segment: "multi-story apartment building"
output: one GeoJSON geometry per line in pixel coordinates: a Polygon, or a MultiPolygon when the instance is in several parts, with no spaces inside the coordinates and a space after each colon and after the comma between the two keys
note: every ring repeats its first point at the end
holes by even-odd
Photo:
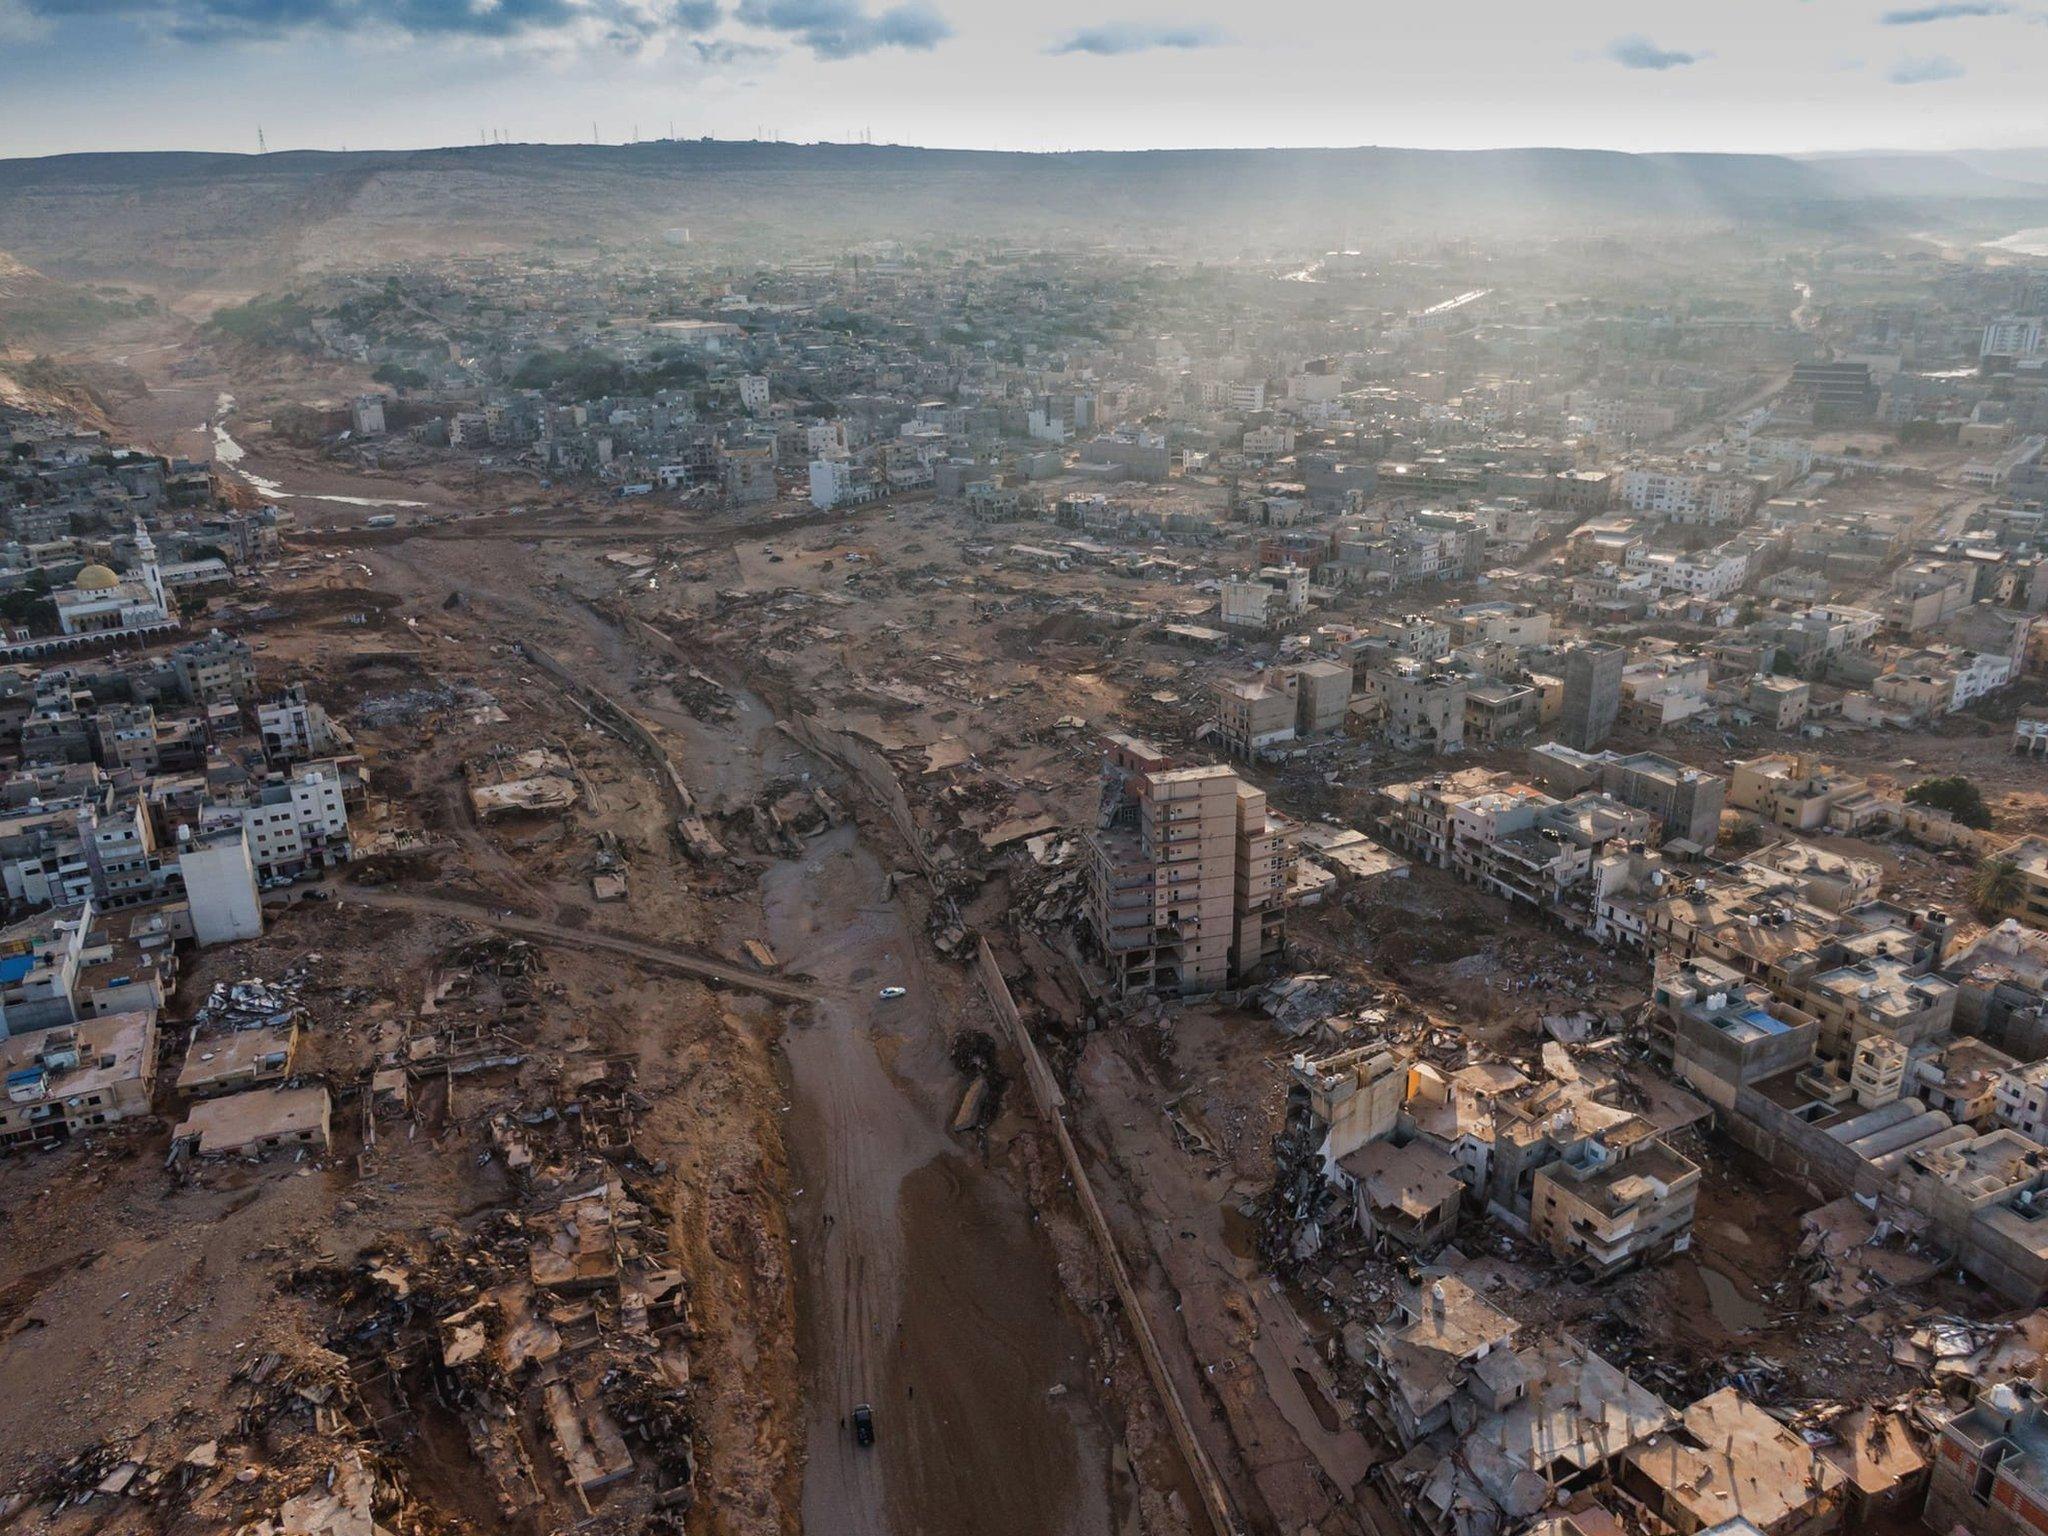
{"type": "Polygon", "coordinates": [[[1270,748],[1295,739],[1299,718],[1299,680],[1292,675],[1275,669],[1254,679],[1219,679],[1212,685],[1218,741],[1230,756],[1249,761],[1270,748]]]}
{"type": "Polygon", "coordinates": [[[1971,1531],[1976,1536],[2032,1536],[2048,1527],[2048,1419],[2039,1385],[2017,1379],[1981,1388],[1971,1406],[1947,1417],[1936,1439],[1925,1516],[1930,1529],[1971,1531]]]}
{"type": "Polygon", "coordinates": [[[1627,805],[1651,812],[1662,825],[1666,836],[1685,838],[1708,850],[1717,844],[1727,785],[1720,777],[1655,753],[1618,754],[1610,751],[1588,754],[1553,741],[1530,749],[1529,770],[1537,785],[1553,795],[1569,796],[1594,787],[1627,805]]]}
{"type": "Polygon", "coordinates": [[[1535,1172],[1530,1201],[1530,1235],[1563,1259],[1584,1268],[1593,1278],[1602,1278],[1689,1247],[1701,1169],[1674,1149],[1657,1142],[1617,1148],[1604,1141],[1589,1139],[1535,1172]]]}
{"type": "Polygon", "coordinates": [[[1156,746],[1113,734],[1105,744],[1103,821],[1089,840],[1091,929],[1119,995],[1208,993],[1257,970],[1284,943],[1284,906],[1291,870],[1287,827],[1267,806],[1264,794],[1225,766],[1173,767],[1156,746]]]}
{"type": "Polygon", "coordinates": [[[1388,742],[1398,750],[1450,754],[1462,749],[1469,681],[1464,673],[1402,657],[1368,674],[1369,691],[1376,696],[1383,710],[1383,728],[1388,742]]]}

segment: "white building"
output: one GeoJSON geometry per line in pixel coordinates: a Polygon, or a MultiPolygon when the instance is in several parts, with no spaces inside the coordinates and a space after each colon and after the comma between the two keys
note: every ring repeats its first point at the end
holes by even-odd
{"type": "Polygon", "coordinates": [[[384,435],[387,431],[383,396],[375,394],[356,396],[351,405],[351,419],[353,435],[358,438],[372,438],[384,435]]]}
{"type": "Polygon", "coordinates": [[[1269,605],[1275,595],[1272,588],[1260,582],[1248,580],[1230,579],[1223,582],[1221,598],[1221,621],[1226,628],[1264,629],[1268,622],[1269,605]]]}
{"type": "Polygon", "coordinates": [[[196,941],[203,946],[258,937],[263,930],[263,921],[256,872],[244,827],[228,826],[202,836],[191,836],[188,829],[181,829],[178,861],[196,941]]]}
{"type": "Polygon", "coordinates": [[[1973,653],[1965,664],[1957,668],[1951,712],[1962,709],[1972,702],[2007,686],[2013,680],[2013,666],[2010,658],[1987,653],[1973,653]]]}
{"type": "Polygon", "coordinates": [[[343,862],[350,856],[349,825],[338,769],[331,763],[307,763],[281,781],[264,785],[246,805],[208,809],[209,829],[237,816],[247,833],[250,855],[261,880],[289,879],[343,862]]]}
{"type": "Polygon", "coordinates": [[[770,380],[764,375],[746,374],[739,378],[738,387],[741,406],[749,412],[759,412],[770,404],[770,380]]]}
{"type": "Polygon", "coordinates": [[[292,685],[273,701],[258,706],[258,726],[265,754],[273,763],[301,760],[329,755],[353,744],[347,733],[332,721],[322,705],[309,699],[302,683],[292,685]]]}
{"type": "Polygon", "coordinates": [[[2044,351],[2044,329],[2048,324],[2043,317],[2006,315],[1997,318],[1986,325],[1979,356],[2033,357],[2044,351]]]}
{"type": "Polygon", "coordinates": [[[810,500],[813,506],[821,510],[828,510],[840,504],[851,486],[851,463],[845,459],[819,458],[812,461],[809,468],[810,500]]]}
{"type": "Polygon", "coordinates": [[[1627,439],[1650,439],[1663,436],[1675,430],[1678,423],[1677,412],[1670,407],[1634,400],[1604,398],[1572,403],[1574,412],[1584,417],[1595,436],[1612,441],[1627,439]]]}
{"type": "Polygon", "coordinates": [[[1645,551],[1639,546],[1628,551],[1627,562],[1630,568],[1647,573],[1658,590],[1711,598],[1725,597],[1739,590],[1747,574],[1749,557],[1739,551],[1716,549],[1686,553],[1645,551]]]}
{"type": "Polygon", "coordinates": [[[1652,512],[1675,517],[1688,515],[1697,510],[1705,490],[1706,478],[1703,474],[1685,473],[1657,469],[1639,468],[1623,471],[1620,494],[1623,504],[1632,510],[1652,512]]]}
{"type": "Polygon", "coordinates": [[[119,576],[105,565],[86,565],[77,575],[70,590],[55,594],[60,630],[67,635],[135,631],[160,627],[172,622],[154,542],[138,520],[135,530],[137,570],[128,576],[119,576]]]}

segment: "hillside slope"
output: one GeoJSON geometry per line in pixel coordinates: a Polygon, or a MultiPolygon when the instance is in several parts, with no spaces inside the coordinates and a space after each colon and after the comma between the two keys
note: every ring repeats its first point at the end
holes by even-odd
{"type": "Polygon", "coordinates": [[[1764,230],[1895,228],[1925,212],[1881,187],[1882,178],[1783,157],[1529,149],[1465,152],[1387,149],[1173,151],[1036,155],[876,146],[667,141],[629,146],[519,145],[396,152],[287,152],[258,156],[182,153],[77,155],[0,162],[0,246],[65,277],[131,277],[176,284],[227,274],[264,281],[307,266],[563,243],[638,242],[680,225],[713,250],[825,249],[852,239],[944,233],[1060,242],[1109,240],[1226,253],[1288,241],[1438,233],[1485,234],[1743,226],[1764,230]]]}

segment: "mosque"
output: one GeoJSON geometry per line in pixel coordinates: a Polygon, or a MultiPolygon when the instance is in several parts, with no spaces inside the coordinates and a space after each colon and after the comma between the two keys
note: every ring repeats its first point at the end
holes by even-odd
{"type": "Polygon", "coordinates": [[[135,531],[136,569],[124,577],[102,564],[90,564],[80,570],[69,590],[54,593],[61,633],[67,636],[122,632],[157,627],[171,620],[171,608],[166,598],[162,571],[152,537],[138,520],[135,531]]]}

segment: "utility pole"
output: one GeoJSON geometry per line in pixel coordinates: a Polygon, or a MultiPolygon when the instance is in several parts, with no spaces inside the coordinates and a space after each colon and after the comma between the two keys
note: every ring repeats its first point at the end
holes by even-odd
{"type": "Polygon", "coordinates": [[[259,154],[267,154],[267,145],[263,129],[259,123],[257,131],[259,142],[259,154]]]}

